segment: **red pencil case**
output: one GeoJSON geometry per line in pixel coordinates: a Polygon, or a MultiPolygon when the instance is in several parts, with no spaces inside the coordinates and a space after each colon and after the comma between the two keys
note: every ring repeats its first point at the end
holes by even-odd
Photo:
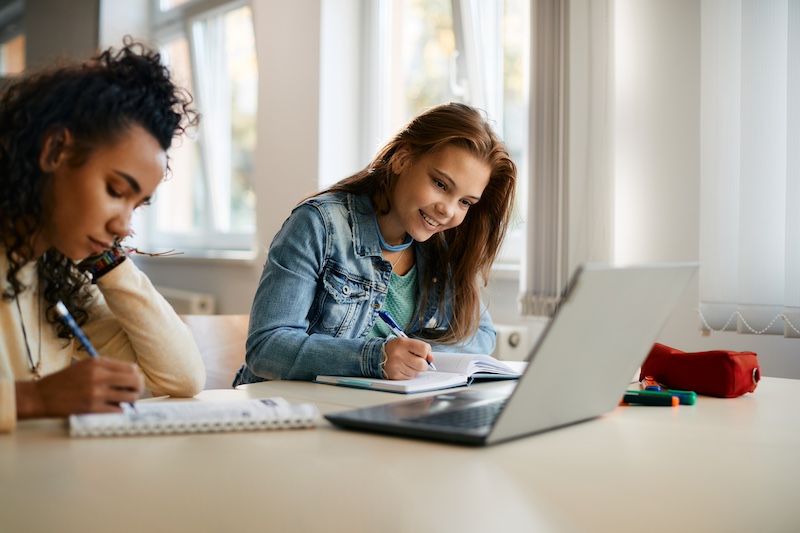
{"type": "Polygon", "coordinates": [[[699,394],[727,398],[735,397],[754,391],[761,376],[757,356],[755,352],[738,352],[719,350],[703,352],[685,352],[656,343],[651,350],[641,368],[640,379],[649,376],[671,389],[694,391],[699,394]]]}

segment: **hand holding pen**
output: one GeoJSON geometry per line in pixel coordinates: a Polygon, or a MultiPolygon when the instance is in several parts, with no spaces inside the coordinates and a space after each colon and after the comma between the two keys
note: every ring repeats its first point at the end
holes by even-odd
{"type": "MultiPolygon", "coordinates": [[[[133,402],[138,397],[143,386],[141,375],[135,366],[118,361],[114,361],[100,358],[98,352],[62,302],[58,301],[55,307],[56,312],[64,323],[73,333],[92,359],[101,367],[93,372],[88,370],[89,375],[82,378],[74,377],[82,381],[89,381],[81,388],[84,390],[99,386],[103,388],[99,401],[112,408],[116,405],[124,409],[135,409],[133,402]]],[[[84,410],[95,412],[109,410],[102,405],[90,405],[84,410]]],[[[73,369],[77,372],[81,363],[71,366],[69,370],[73,369]]]]}
{"type": "MultiPolygon", "coordinates": [[[[390,328],[395,335],[400,338],[412,340],[405,333],[394,320],[388,312],[384,311],[379,311],[378,315],[390,328]]],[[[413,340],[415,343],[419,343],[421,348],[424,347],[421,354],[416,351],[410,351],[417,357],[421,357],[426,360],[426,362],[430,370],[436,371],[436,368],[428,358],[430,353],[430,345],[423,341],[413,340]]],[[[406,376],[410,378],[414,376],[406,376]]]]}

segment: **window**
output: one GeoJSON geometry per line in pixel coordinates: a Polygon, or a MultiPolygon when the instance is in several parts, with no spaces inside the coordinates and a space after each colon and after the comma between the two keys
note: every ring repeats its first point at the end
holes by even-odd
{"type": "MultiPolygon", "coordinates": [[[[509,148],[519,171],[519,187],[523,186],[526,173],[526,153],[528,114],[527,103],[530,6],[526,0],[390,0],[368,4],[372,11],[364,18],[373,48],[378,51],[368,63],[366,76],[372,83],[371,111],[367,117],[366,138],[370,140],[360,159],[368,161],[381,144],[402,125],[424,109],[449,101],[460,101],[485,110],[509,148]]],[[[519,226],[512,229],[507,237],[501,260],[505,262],[519,262],[523,228],[519,226]]],[[[517,212],[525,212],[523,193],[518,195],[517,212]]],[[[514,220],[520,221],[523,217],[515,215],[514,220]]]]}
{"type": "Polygon", "coordinates": [[[25,68],[25,37],[22,26],[22,19],[24,8],[24,2],[18,0],[10,3],[0,9],[0,76],[12,76],[21,73],[25,68]]]}
{"type": "Polygon", "coordinates": [[[25,37],[22,33],[15,36],[7,41],[0,43],[0,75],[5,76],[19,74],[25,69],[25,37]]]}
{"type": "MultiPolygon", "coordinates": [[[[364,44],[346,54],[363,55],[360,76],[367,90],[353,110],[359,115],[357,137],[342,136],[330,145],[348,142],[355,146],[360,168],[395,130],[423,109],[448,101],[462,101],[486,110],[509,147],[520,172],[520,186],[524,186],[526,171],[529,4],[524,0],[381,0],[360,3],[360,30],[364,44]]],[[[250,9],[245,2],[182,0],[154,0],[154,34],[179,81],[191,90],[204,117],[197,138],[184,140],[172,153],[173,176],[159,188],[153,205],[146,212],[146,247],[158,249],[252,249],[256,208],[251,172],[255,142],[258,77],[250,9]]],[[[518,262],[521,239],[522,227],[513,230],[507,241],[505,259],[518,262]]],[[[321,169],[320,189],[347,174],[321,169]]],[[[331,85],[324,86],[322,95],[338,107],[348,95],[333,100],[331,85]]],[[[357,59],[333,55],[332,62],[346,63],[357,59]]],[[[519,194],[518,211],[524,213],[524,194],[519,194]]],[[[337,146],[336,152],[350,151],[350,146],[337,146]]]]}
{"type": "Polygon", "coordinates": [[[252,250],[255,230],[256,205],[252,174],[255,145],[258,79],[252,16],[249,5],[242,1],[153,0],[154,37],[176,82],[190,91],[202,116],[201,127],[189,137],[184,137],[171,148],[171,176],[158,189],[152,206],[143,212],[143,246],[152,249],[178,248],[182,251],[203,250],[252,250]]]}

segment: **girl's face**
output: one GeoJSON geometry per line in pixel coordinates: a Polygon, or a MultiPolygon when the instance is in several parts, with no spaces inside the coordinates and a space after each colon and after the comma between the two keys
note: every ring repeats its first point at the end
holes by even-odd
{"type": "Polygon", "coordinates": [[[389,244],[396,245],[403,241],[406,233],[419,242],[426,241],[435,234],[461,225],[471,206],[479,201],[489,181],[491,170],[490,166],[465,149],[449,145],[437,151],[427,154],[412,162],[406,150],[400,148],[392,159],[392,169],[398,176],[390,195],[391,211],[379,219],[380,231],[389,244]]]}
{"type": "Polygon", "coordinates": [[[60,148],[50,151],[53,138],[46,140],[40,163],[43,171],[51,175],[51,182],[45,192],[45,218],[42,230],[37,236],[34,246],[37,257],[52,247],[76,262],[105,250],[113,244],[115,237],[123,238],[130,234],[130,220],[134,209],[148,202],[164,175],[166,167],[166,154],[155,138],[140,126],[134,125],[121,135],[117,141],[97,148],[91,152],[85,162],[76,167],[70,164],[72,139],[67,131],[60,148]]]}

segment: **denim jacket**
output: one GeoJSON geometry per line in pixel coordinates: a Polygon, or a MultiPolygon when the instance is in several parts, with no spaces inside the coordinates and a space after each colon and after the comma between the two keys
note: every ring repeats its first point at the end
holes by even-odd
{"type": "MultiPolygon", "coordinates": [[[[238,373],[232,385],[275,379],[313,380],[316,375],[344,375],[382,377],[383,345],[390,339],[367,337],[386,298],[392,267],[382,256],[372,201],[368,197],[343,193],[328,193],[310,199],[295,208],[273,240],[253,303],[246,346],[246,364],[238,373]]],[[[434,351],[493,353],[497,333],[489,315],[482,305],[479,329],[473,337],[458,345],[432,345],[434,351]]],[[[439,286],[429,296],[422,322],[426,327],[444,328],[448,324],[436,324],[439,286]]],[[[423,280],[425,269],[422,243],[416,243],[418,273],[423,280]]],[[[418,324],[409,326],[406,332],[412,338],[422,330],[418,324]]],[[[442,315],[448,317],[452,314],[448,307],[442,315]]]]}

